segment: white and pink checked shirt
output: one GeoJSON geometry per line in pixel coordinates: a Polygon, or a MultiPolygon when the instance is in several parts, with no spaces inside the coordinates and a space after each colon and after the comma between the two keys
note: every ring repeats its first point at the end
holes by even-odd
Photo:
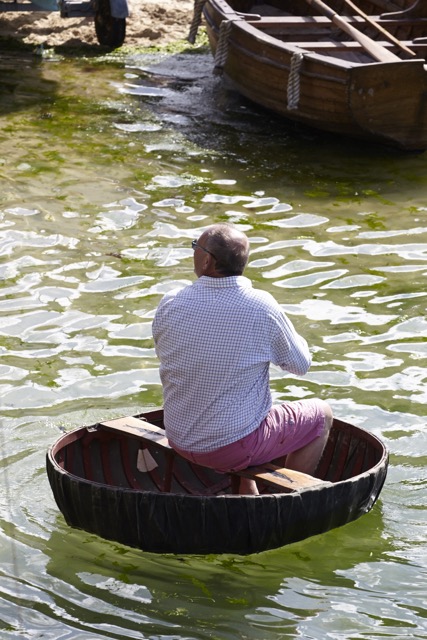
{"type": "Polygon", "coordinates": [[[172,445],[191,452],[209,452],[241,439],[256,429],[267,414],[272,404],[269,382],[269,364],[273,363],[294,374],[304,375],[310,367],[311,358],[306,341],[299,335],[276,301],[269,293],[253,288],[250,280],[244,276],[217,278],[202,276],[191,285],[167,295],[161,300],[153,322],[153,333],[157,355],[160,360],[160,372],[164,396],[164,419],[166,434],[172,445]]]}

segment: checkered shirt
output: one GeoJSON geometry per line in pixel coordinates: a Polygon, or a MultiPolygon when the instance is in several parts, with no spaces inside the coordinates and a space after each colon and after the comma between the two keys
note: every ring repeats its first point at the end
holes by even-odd
{"type": "Polygon", "coordinates": [[[166,295],[160,302],[153,323],[153,333],[157,355],[160,360],[160,372],[164,396],[164,419],[167,436],[171,443],[184,450],[194,452],[209,452],[236,441],[255,430],[267,414],[272,404],[269,382],[269,367],[270,362],[296,375],[304,375],[310,367],[311,358],[306,341],[298,335],[279,305],[269,293],[253,288],[250,280],[243,276],[217,278],[202,276],[191,285],[166,295]]]}

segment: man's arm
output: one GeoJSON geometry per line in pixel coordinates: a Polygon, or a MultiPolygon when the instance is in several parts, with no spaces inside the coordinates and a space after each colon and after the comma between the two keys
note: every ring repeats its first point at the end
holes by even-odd
{"type": "Polygon", "coordinates": [[[276,318],[276,329],[272,347],[273,354],[272,363],[291,373],[298,375],[304,375],[309,369],[311,365],[312,359],[306,340],[298,334],[289,318],[282,312],[280,317],[276,318]]]}

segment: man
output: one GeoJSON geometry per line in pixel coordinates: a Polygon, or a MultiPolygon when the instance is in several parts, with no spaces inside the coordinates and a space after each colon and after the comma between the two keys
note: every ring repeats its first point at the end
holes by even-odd
{"type": "MultiPolygon", "coordinates": [[[[250,280],[242,275],[249,257],[249,241],[245,234],[229,224],[215,224],[205,230],[197,241],[193,241],[195,274],[199,277],[193,284],[167,295],[161,300],[153,322],[153,333],[157,354],[160,360],[160,373],[164,395],[164,422],[167,436],[172,447],[187,459],[223,472],[238,470],[286,456],[286,466],[309,474],[314,472],[328,436],[333,417],[329,405],[322,400],[310,399],[273,406],[269,383],[269,367],[272,363],[296,375],[304,375],[310,367],[311,358],[306,341],[299,336],[279,305],[269,293],[253,288],[250,280]]],[[[242,493],[258,493],[255,481],[242,479],[240,489],[242,493]]]]}

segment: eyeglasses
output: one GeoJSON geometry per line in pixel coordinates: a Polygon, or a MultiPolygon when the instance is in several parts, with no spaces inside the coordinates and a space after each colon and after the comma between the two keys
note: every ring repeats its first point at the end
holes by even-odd
{"type": "Polygon", "coordinates": [[[197,240],[193,240],[192,243],[192,247],[194,251],[197,247],[198,247],[204,251],[212,256],[216,260],[217,260],[216,256],[211,252],[205,248],[198,244],[197,240]]]}

